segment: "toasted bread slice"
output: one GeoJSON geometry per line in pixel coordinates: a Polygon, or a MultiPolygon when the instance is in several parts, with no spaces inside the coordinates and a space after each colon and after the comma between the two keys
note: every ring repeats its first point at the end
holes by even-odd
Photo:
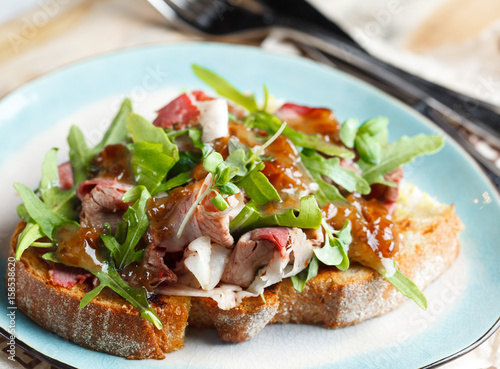
{"type": "MultiPolygon", "coordinates": [[[[159,296],[151,303],[165,327],[159,331],[148,321],[142,318],[137,310],[129,303],[114,293],[105,289],[102,293],[83,309],[79,308],[80,300],[89,289],[86,285],[78,284],[71,288],[53,285],[49,277],[49,268],[33,249],[29,248],[24,253],[20,261],[16,265],[16,306],[40,326],[74,342],[84,347],[134,359],[152,358],[159,359],[164,358],[164,354],[182,348],[191,303],[189,297],[159,296]]],[[[17,246],[17,237],[25,225],[22,220],[17,227],[12,242],[12,251],[17,246]]]]}
{"type": "MultiPolygon", "coordinates": [[[[228,341],[237,342],[251,337],[247,332],[255,332],[255,328],[260,322],[246,318],[247,310],[245,304],[257,305],[262,309],[266,308],[269,313],[277,306],[277,312],[270,320],[268,316],[262,319],[273,323],[321,324],[329,328],[348,326],[388,312],[404,302],[406,298],[374,270],[354,263],[347,271],[343,272],[334,267],[322,266],[317,276],[309,281],[302,292],[297,292],[288,278],[274,287],[272,299],[259,300],[244,301],[241,305],[228,311],[221,310],[214,306],[209,310],[199,307],[205,303],[193,299],[193,309],[189,318],[190,325],[200,327],[212,327],[217,329],[221,338],[228,341]],[[216,323],[221,319],[230,315],[232,325],[223,325],[216,323]],[[232,333],[239,330],[239,335],[232,333]]],[[[395,258],[400,271],[414,281],[421,290],[446,270],[458,256],[459,248],[458,233],[463,229],[463,225],[454,211],[454,206],[441,205],[413,186],[406,184],[402,186],[394,219],[402,240],[399,251],[395,258]]]]}
{"type": "MultiPolygon", "coordinates": [[[[342,272],[333,267],[323,267],[315,278],[308,282],[303,292],[299,293],[294,289],[290,280],[286,280],[266,290],[263,298],[259,297],[245,299],[241,305],[229,310],[220,310],[212,299],[200,298],[158,296],[151,303],[164,325],[162,330],[155,329],[151,323],[140,317],[139,312],[129,303],[106,289],[83,309],[79,309],[80,300],[90,287],[78,284],[71,288],[56,286],[50,282],[47,265],[33,249],[27,249],[16,268],[17,284],[16,302],[19,309],[39,325],[84,347],[134,359],[151,358],[162,359],[166,353],[182,348],[188,319],[191,326],[216,328],[224,341],[240,342],[251,338],[269,323],[290,323],[321,324],[329,328],[347,326],[386,313],[401,304],[406,298],[374,271],[360,265],[352,265],[349,270],[342,272]]],[[[403,187],[395,215],[395,221],[402,237],[400,250],[395,258],[401,271],[411,279],[422,289],[449,267],[458,255],[459,245],[457,233],[464,228],[451,206],[441,205],[427,198],[424,194],[412,187],[403,187]]],[[[20,222],[15,231],[11,244],[11,254],[15,250],[18,235],[24,227],[24,222],[20,222]]]]}

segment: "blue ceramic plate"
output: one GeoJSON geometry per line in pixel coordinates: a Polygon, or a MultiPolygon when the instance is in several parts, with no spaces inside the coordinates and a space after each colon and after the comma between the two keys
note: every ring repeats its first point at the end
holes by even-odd
{"type": "MultiPolygon", "coordinates": [[[[225,344],[219,341],[215,332],[189,329],[185,349],[168,355],[163,361],[133,361],[87,350],[42,329],[18,311],[15,320],[15,332],[21,343],[54,360],[81,368],[175,368],[261,368],[270,366],[288,368],[329,367],[356,368],[360,367],[391,368],[431,366],[472,346],[495,326],[500,314],[500,225],[500,210],[498,194],[478,167],[457,144],[448,139],[446,147],[437,155],[421,158],[406,167],[405,178],[444,203],[453,203],[467,228],[460,236],[462,250],[459,258],[452,268],[426,290],[430,308],[424,313],[410,301],[389,314],[348,328],[329,330],[315,326],[277,325],[268,326],[252,340],[239,344],[225,344]]],[[[80,125],[90,143],[95,143],[102,134],[124,95],[133,98],[135,110],[149,118],[176,93],[184,89],[206,88],[191,72],[190,65],[196,62],[218,72],[242,90],[260,92],[264,83],[275,97],[305,105],[332,107],[341,121],[349,117],[356,117],[361,121],[381,114],[390,118],[391,141],[403,135],[443,133],[428,121],[380,91],[345,74],[301,58],[274,55],[255,48],[217,44],[193,44],[161,45],[123,51],[75,64],[38,79],[15,91],[0,102],[0,130],[3,140],[0,149],[0,164],[3,175],[0,231],[2,246],[1,275],[5,274],[6,256],[10,235],[17,221],[15,207],[20,201],[12,187],[12,182],[19,181],[35,188],[40,177],[40,165],[45,152],[51,147],[60,147],[60,161],[67,155],[66,135],[70,124],[80,125]]],[[[0,326],[8,329],[6,290],[2,282],[0,296],[0,326]]]]}

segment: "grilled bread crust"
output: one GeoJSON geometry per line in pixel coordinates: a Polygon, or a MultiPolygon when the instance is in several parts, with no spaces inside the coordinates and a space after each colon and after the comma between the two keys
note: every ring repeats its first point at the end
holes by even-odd
{"type": "MultiPolygon", "coordinates": [[[[150,302],[165,326],[159,331],[148,321],[140,317],[139,312],[130,304],[117,295],[106,289],[83,309],[79,308],[80,300],[91,287],[80,284],[67,288],[53,285],[49,277],[47,265],[32,248],[28,248],[16,266],[16,303],[19,309],[35,322],[44,328],[87,348],[133,359],[153,358],[162,359],[166,353],[182,348],[187,325],[217,329],[222,340],[234,342],[240,342],[251,338],[269,323],[320,324],[328,328],[348,326],[385,313],[400,305],[405,299],[396,289],[371,269],[355,264],[345,272],[340,272],[334,267],[321,267],[317,276],[308,282],[303,292],[297,293],[289,279],[265,290],[264,299],[258,297],[245,299],[241,305],[229,310],[220,310],[214,301],[208,298],[196,298],[168,296],[158,296],[150,302]]],[[[399,269],[422,289],[448,268],[457,257],[459,251],[458,232],[464,228],[451,206],[442,205],[427,212],[396,218],[395,223],[400,232],[402,242],[395,258],[399,269]]],[[[11,241],[11,255],[15,251],[18,236],[26,224],[22,221],[18,224],[11,241]]],[[[401,207],[406,207],[412,211],[408,204],[397,204],[401,207]]]]}

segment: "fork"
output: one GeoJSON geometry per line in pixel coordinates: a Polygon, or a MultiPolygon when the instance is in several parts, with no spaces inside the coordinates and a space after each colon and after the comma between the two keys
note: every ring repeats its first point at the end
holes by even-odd
{"type": "Polygon", "coordinates": [[[460,94],[417,77],[375,58],[362,49],[353,39],[304,0],[287,1],[279,0],[148,0],[151,4],[175,26],[184,31],[205,36],[215,36],[222,40],[231,41],[240,41],[245,38],[265,36],[273,29],[286,30],[287,38],[309,50],[313,48],[327,54],[331,60],[354,73],[375,81],[379,87],[383,86],[392,90],[393,96],[402,100],[430,119],[450,135],[481,164],[496,186],[500,188],[500,169],[493,162],[486,158],[461,134],[456,131],[456,124],[479,136],[496,148],[500,148],[500,109],[494,106],[460,94]]]}

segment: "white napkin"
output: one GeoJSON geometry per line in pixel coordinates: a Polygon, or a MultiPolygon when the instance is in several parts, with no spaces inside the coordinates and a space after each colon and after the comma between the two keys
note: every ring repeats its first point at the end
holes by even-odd
{"type": "Polygon", "coordinates": [[[407,50],[408,41],[415,30],[424,23],[427,18],[443,4],[443,0],[400,1],[396,0],[359,0],[354,2],[350,0],[310,0],[310,2],[338,24],[359,43],[375,56],[419,76],[468,95],[500,106],[500,19],[487,27],[478,35],[456,43],[438,47],[418,54],[407,50]]]}

